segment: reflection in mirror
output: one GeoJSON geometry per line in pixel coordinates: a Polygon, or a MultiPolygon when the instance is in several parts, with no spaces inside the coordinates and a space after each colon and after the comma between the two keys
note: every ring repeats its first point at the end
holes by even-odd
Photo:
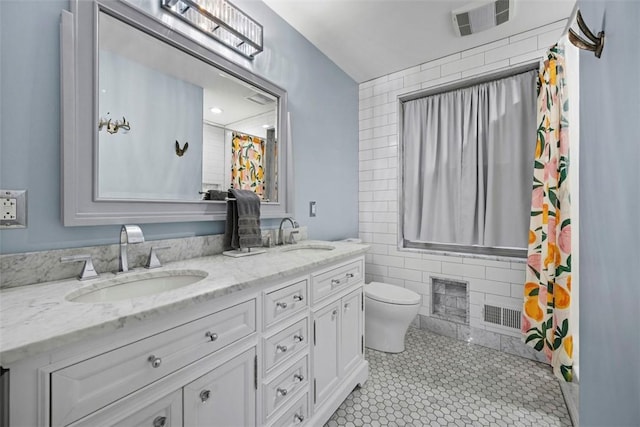
{"type": "Polygon", "coordinates": [[[99,15],[98,129],[96,169],[97,200],[160,200],[183,201],[224,199],[228,188],[252,189],[265,201],[277,202],[278,108],[279,98],[221,70],[101,11],[99,15]]]}

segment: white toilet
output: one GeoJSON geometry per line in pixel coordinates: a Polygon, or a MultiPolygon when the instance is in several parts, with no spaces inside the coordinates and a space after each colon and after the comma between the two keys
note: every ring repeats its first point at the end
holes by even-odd
{"type": "Polygon", "coordinates": [[[375,350],[391,353],[399,353],[405,350],[404,340],[407,329],[419,310],[421,299],[420,295],[410,290],[397,286],[379,282],[372,282],[365,286],[365,346],[375,350]]]}

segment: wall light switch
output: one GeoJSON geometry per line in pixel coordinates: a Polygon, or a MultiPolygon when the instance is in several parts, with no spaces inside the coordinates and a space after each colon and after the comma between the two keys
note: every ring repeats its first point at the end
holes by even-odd
{"type": "Polygon", "coordinates": [[[310,207],[309,216],[312,217],[316,217],[317,213],[316,208],[316,201],[310,201],[310,207]]]}
{"type": "Polygon", "coordinates": [[[15,228],[26,228],[26,190],[0,190],[0,229],[15,228]]]}

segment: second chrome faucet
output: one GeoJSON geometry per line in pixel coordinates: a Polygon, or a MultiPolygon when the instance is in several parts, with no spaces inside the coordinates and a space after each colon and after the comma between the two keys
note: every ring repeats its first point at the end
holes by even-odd
{"type": "Polygon", "coordinates": [[[290,222],[293,229],[290,232],[289,237],[289,241],[286,243],[292,244],[296,243],[295,239],[295,235],[299,233],[299,226],[297,222],[293,218],[289,217],[284,217],[281,221],[279,228],[278,236],[278,240],[277,245],[281,245],[285,244],[284,237],[284,231],[283,226],[286,220],[290,222]]]}

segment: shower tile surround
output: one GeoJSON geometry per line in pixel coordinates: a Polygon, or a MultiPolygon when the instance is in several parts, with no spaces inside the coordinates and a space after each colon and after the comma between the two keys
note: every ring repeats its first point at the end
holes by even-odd
{"type": "MultiPolygon", "coordinates": [[[[98,273],[114,272],[118,270],[119,260],[119,243],[115,244],[24,253],[0,255],[0,288],[9,288],[71,278],[78,276],[82,268],[82,262],[72,263],[61,263],[60,258],[64,256],[87,254],[91,255],[95,268],[98,273]]],[[[135,268],[143,267],[152,248],[168,247],[158,251],[158,258],[164,263],[214,255],[222,253],[224,234],[148,241],[142,243],[128,245],[129,266],[135,268]]],[[[307,227],[299,227],[298,240],[307,240],[307,227]]],[[[272,239],[278,231],[274,229],[262,230],[263,239],[270,235],[272,239]]],[[[286,227],[285,234],[285,240],[290,230],[286,227]]],[[[118,239],[119,234],[113,238],[118,239]]]]}
{"type": "Polygon", "coordinates": [[[414,325],[448,336],[537,360],[541,360],[541,355],[520,342],[520,330],[501,327],[483,321],[484,304],[513,309],[521,309],[526,260],[518,258],[498,257],[442,252],[398,249],[398,227],[399,149],[398,96],[516,66],[542,58],[549,45],[559,38],[566,24],[564,20],[400,71],[360,84],[359,95],[359,238],[372,246],[366,256],[366,281],[380,281],[405,287],[422,295],[422,306],[414,325]],[[433,299],[440,298],[431,289],[432,278],[456,280],[468,283],[468,325],[446,321],[432,314],[433,299]]]}

